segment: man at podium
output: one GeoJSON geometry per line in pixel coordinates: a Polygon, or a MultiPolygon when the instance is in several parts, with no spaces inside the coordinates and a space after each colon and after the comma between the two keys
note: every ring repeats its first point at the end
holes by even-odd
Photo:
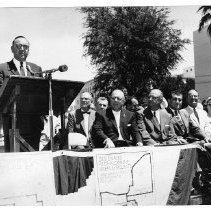
{"type": "MultiPolygon", "coordinates": [[[[31,77],[42,77],[42,72],[41,67],[33,63],[27,62],[26,60],[28,56],[29,52],[29,47],[30,45],[28,40],[23,36],[17,36],[12,43],[11,50],[14,56],[12,60],[8,62],[0,64],[0,88],[5,78],[11,75],[17,75],[31,77]]],[[[18,128],[21,136],[25,139],[28,144],[36,150],[39,150],[39,144],[41,132],[43,128],[43,123],[40,116],[30,115],[21,115],[17,121],[18,128]]],[[[5,148],[5,152],[10,152],[9,134],[9,130],[11,127],[11,116],[8,114],[2,114],[3,121],[4,139],[5,148]]]]}

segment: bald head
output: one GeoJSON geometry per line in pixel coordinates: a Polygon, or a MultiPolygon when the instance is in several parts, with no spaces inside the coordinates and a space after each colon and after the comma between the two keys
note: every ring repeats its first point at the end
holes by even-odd
{"type": "Polygon", "coordinates": [[[148,99],[148,105],[151,110],[155,111],[160,108],[160,104],[162,103],[163,99],[163,94],[161,90],[157,89],[154,89],[150,91],[148,99]]]}
{"type": "Polygon", "coordinates": [[[117,89],[113,91],[111,95],[111,108],[115,111],[120,111],[125,102],[125,97],[123,91],[122,91],[118,89],[117,89]]]}
{"type": "Polygon", "coordinates": [[[192,107],[192,108],[196,108],[198,103],[199,97],[199,95],[197,91],[193,89],[191,90],[189,90],[188,93],[188,100],[187,98],[188,102],[188,105],[192,107]]]}

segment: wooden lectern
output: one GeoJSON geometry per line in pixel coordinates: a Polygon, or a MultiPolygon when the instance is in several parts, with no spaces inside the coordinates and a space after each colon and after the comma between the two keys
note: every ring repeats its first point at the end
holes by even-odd
{"type": "MultiPolygon", "coordinates": [[[[30,126],[30,123],[35,123],[28,120],[25,126],[23,118],[26,116],[45,116],[49,114],[49,83],[48,79],[41,78],[35,77],[25,77],[13,75],[5,79],[0,90],[0,111],[3,115],[10,116],[11,120],[11,124],[9,129],[10,152],[17,152],[21,150],[26,151],[34,151],[34,148],[28,144],[26,140],[20,135],[22,130],[30,126]]],[[[82,88],[84,84],[83,82],[69,81],[65,80],[61,80],[51,79],[52,99],[52,106],[53,112],[55,116],[61,116],[61,132],[64,132],[65,128],[65,113],[70,105],[82,88]]],[[[51,127],[50,130],[54,130],[51,127]]]]}

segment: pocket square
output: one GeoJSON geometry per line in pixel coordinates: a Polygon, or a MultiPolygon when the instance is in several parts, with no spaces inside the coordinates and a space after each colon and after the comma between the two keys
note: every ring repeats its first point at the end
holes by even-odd
{"type": "Polygon", "coordinates": [[[131,124],[127,124],[128,127],[132,125],[131,124]]]}

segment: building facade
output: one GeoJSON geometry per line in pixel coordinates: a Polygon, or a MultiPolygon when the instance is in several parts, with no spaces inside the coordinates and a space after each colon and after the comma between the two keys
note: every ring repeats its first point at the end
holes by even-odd
{"type": "Polygon", "coordinates": [[[204,28],[199,34],[198,30],[193,32],[194,52],[194,56],[195,76],[195,83],[196,89],[199,93],[202,100],[210,96],[211,96],[211,42],[210,38],[207,33],[207,28],[204,28]]]}

